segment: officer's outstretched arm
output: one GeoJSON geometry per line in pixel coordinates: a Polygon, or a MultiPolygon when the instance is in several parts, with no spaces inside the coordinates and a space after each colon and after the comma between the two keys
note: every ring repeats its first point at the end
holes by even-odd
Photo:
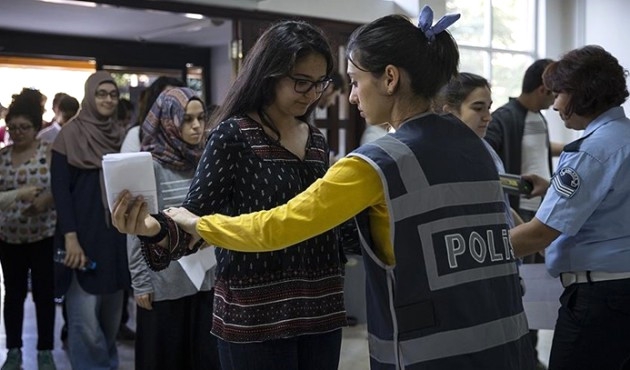
{"type": "Polygon", "coordinates": [[[530,221],[520,225],[510,230],[510,238],[516,257],[522,257],[543,250],[561,234],[560,232],[546,225],[536,218],[535,217],[530,221]]]}

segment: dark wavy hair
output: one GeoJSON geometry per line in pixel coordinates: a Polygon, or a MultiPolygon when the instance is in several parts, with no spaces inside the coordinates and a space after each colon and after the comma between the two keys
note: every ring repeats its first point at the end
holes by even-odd
{"type": "MultiPolygon", "coordinates": [[[[333,69],[333,59],[330,47],[322,31],[318,28],[303,21],[290,20],[274,24],[263,33],[246,56],[242,68],[228,92],[224,101],[211,117],[209,124],[213,127],[230,117],[245,114],[249,112],[258,112],[264,124],[274,131],[279,139],[280,135],[278,130],[266,116],[263,110],[276,100],[275,88],[278,81],[289,74],[299,60],[314,53],[322,55],[325,59],[327,64],[326,75],[330,75],[333,69]]],[[[306,113],[298,119],[306,122],[308,117],[315,108],[317,104],[311,104],[306,113]]]]}
{"type": "Polygon", "coordinates": [[[458,76],[454,77],[444,86],[439,91],[434,101],[434,111],[441,112],[443,106],[446,105],[460,111],[461,105],[471,92],[477,88],[481,88],[486,87],[490,89],[490,84],[486,78],[472,73],[462,72],[458,74],[458,76]]]}
{"type": "Polygon", "coordinates": [[[41,99],[34,99],[27,94],[20,94],[18,95],[14,95],[11,103],[8,108],[8,112],[5,118],[5,122],[9,123],[13,118],[20,117],[24,117],[30,121],[36,132],[40,130],[42,126],[42,115],[43,111],[41,105],[41,99]]]}
{"type": "Polygon", "coordinates": [[[459,62],[459,51],[456,43],[448,31],[444,31],[437,34],[434,41],[429,42],[423,31],[410,22],[409,18],[399,15],[390,15],[378,19],[357,29],[351,34],[346,51],[346,58],[359,69],[372,73],[376,77],[381,77],[387,65],[394,65],[407,71],[411,80],[411,87],[414,93],[429,100],[433,98],[439,90],[443,86],[457,73],[459,62]]]}
{"type": "Polygon", "coordinates": [[[560,60],[549,65],[542,76],[546,88],[556,93],[564,92],[570,95],[570,101],[562,114],[570,115],[574,113],[583,116],[596,116],[613,107],[623,104],[629,95],[626,82],[628,71],[621,66],[616,58],[600,46],[594,45],[590,45],[571,51],[564,55],[560,60]]]}

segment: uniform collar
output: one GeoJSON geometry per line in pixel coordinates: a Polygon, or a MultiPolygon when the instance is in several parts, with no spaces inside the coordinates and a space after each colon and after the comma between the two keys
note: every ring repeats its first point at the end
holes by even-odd
{"type": "Polygon", "coordinates": [[[625,112],[623,106],[618,106],[609,109],[594,119],[585,129],[584,136],[588,136],[596,130],[601,127],[605,124],[611,121],[620,119],[625,118],[625,112]]]}
{"type": "Polygon", "coordinates": [[[574,152],[579,151],[582,143],[588,137],[599,128],[603,126],[607,123],[614,120],[621,119],[625,118],[625,113],[623,107],[619,106],[610,109],[606,111],[594,119],[586,128],[583,135],[578,139],[564,146],[563,151],[566,152],[574,152]]]}

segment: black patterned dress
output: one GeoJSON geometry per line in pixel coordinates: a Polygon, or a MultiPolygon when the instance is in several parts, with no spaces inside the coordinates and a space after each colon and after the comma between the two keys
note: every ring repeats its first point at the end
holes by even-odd
{"type": "MultiPolygon", "coordinates": [[[[253,253],[236,252],[217,247],[217,275],[215,289],[213,333],[225,341],[242,343],[259,342],[308,334],[324,333],[338,329],[347,324],[343,301],[343,278],[336,230],[332,230],[280,251],[253,253]]],[[[285,203],[324,175],[328,167],[328,149],[324,138],[318,130],[311,126],[304,160],[299,158],[271,139],[257,122],[247,117],[235,117],[222,122],[211,134],[197,170],[184,207],[199,215],[219,213],[233,216],[271,208],[285,203]]]]}

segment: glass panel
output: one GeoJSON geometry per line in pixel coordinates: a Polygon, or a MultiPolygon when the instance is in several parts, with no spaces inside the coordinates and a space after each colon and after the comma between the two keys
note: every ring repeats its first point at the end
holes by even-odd
{"type": "Polygon", "coordinates": [[[206,101],[205,92],[204,82],[203,77],[203,67],[193,66],[187,66],[187,71],[186,82],[188,87],[195,91],[198,96],[202,98],[203,101],[206,101]]]}
{"type": "Polygon", "coordinates": [[[492,47],[496,48],[523,51],[534,51],[535,31],[534,33],[535,17],[535,4],[534,0],[494,0],[492,3],[492,47]]]}
{"type": "Polygon", "coordinates": [[[488,52],[479,50],[472,49],[460,48],[460,65],[459,72],[467,72],[477,74],[486,77],[490,75],[490,72],[488,66],[489,55],[488,52]]]}
{"type": "Polygon", "coordinates": [[[490,47],[489,12],[488,0],[471,1],[469,0],[446,0],[446,13],[461,13],[461,18],[452,26],[448,29],[458,44],[464,45],[490,47]]]}
{"type": "Polygon", "coordinates": [[[493,108],[496,108],[506,103],[509,97],[515,97],[519,95],[521,91],[523,76],[526,70],[533,61],[532,57],[528,55],[507,53],[493,53],[492,58],[492,64],[493,70],[491,82],[492,86],[493,108]]]}

